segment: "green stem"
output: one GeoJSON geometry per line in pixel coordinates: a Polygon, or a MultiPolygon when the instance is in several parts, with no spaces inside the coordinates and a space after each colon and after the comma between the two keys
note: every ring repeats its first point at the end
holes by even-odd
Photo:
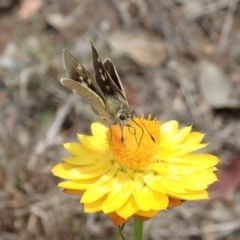
{"type": "Polygon", "coordinates": [[[134,238],[132,239],[137,240],[142,240],[143,226],[143,221],[142,221],[138,219],[134,218],[134,238]]]}
{"type": "Polygon", "coordinates": [[[123,234],[123,230],[125,225],[125,223],[119,226],[118,227],[119,234],[122,240],[126,240],[123,234]]]}

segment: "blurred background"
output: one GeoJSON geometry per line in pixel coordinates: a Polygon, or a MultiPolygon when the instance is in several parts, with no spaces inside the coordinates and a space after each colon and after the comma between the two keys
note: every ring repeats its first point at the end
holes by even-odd
{"type": "MultiPolygon", "coordinates": [[[[198,240],[227,239],[232,240],[239,239],[240,231],[240,90],[240,0],[101,0],[0,0],[0,240],[80,239],[93,240],[116,238],[116,230],[107,217],[100,213],[85,215],[78,196],[64,195],[56,186],[60,180],[53,176],[50,169],[66,155],[63,149],[62,143],[76,140],[76,132],[89,134],[91,121],[99,121],[90,108],[81,98],[62,86],[59,81],[65,75],[61,59],[62,49],[66,47],[93,74],[90,40],[93,42],[102,59],[109,57],[114,61],[123,84],[130,103],[138,114],[151,114],[163,122],[174,119],[179,121],[181,126],[193,125],[194,130],[206,133],[204,141],[211,143],[205,151],[217,155],[221,160],[217,174],[220,180],[210,188],[211,201],[185,202],[182,206],[159,213],[157,217],[145,222],[144,240],[171,239],[198,240]]],[[[125,227],[124,232],[126,239],[131,239],[132,225],[131,220],[125,227]]]]}

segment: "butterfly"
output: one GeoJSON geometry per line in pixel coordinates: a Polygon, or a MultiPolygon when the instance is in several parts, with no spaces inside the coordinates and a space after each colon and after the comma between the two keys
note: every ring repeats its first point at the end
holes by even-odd
{"type": "Polygon", "coordinates": [[[84,67],[71,53],[64,49],[62,57],[63,61],[63,65],[67,75],[67,78],[62,78],[61,81],[62,85],[72,90],[82,97],[91,107],[93,111],[98,117],[102,119],[111,127],[111,125],[119,125],[122,133],[121,142],[124,142],[123,135],[123,127],[127,125],[136,115],[135,111],[131,107],[128,102],[124,89],[113,62],[108,58],[102,62],[95,48],[91,42],[93,64],[95,75],[95,80],[84,67]]]}

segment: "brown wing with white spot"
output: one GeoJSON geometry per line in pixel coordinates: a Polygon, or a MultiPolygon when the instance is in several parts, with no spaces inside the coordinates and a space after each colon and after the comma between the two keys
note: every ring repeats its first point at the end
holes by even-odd
{"type": "Polygon", "coordinates": [[[111,60],[111,59],[108,58],[103,61],[103,63],[104,67],[111,77],[111,78],[113,81],[117,86],[124,96],[126,99],[126,95],[120,79],[117,72],[114,64],[111,60]]]}
{"type": "Polygon", "coordinates": [[[93,62],[95,74],[95,78],[98,85],[103,93],[105,97],[110,97],[120,95],[124,98],[125,98],[124,94],[122,92],[119,88],[114,82],[108,72],[105,68],[96,50],[92,43],[92,50],[93,62]]]}
{"type": "MultiPolygon", "coordinates": [[[[63,61],[63,65],[65,70],[66,71],[68,80],[70,79],[78,83],[86,88],[89,89],[97,95],[105,102],[105,98],[100,88],[96,82],[91,76],[88,72],[78,61],[73,55],[66,50],[64,48],[62,57],[63,61]]],[[[62,83],[65,87],[64,82],[65,80],[61,80],[62,83]]],[[[72,82],[70,85],[73,86],[72,82]]]]}
{"type": "Polygon", "coordinates": [[[101,90],[94,79],[93,79],[87,71],[78,61],[75,57],[66,50],[63,50],[63,64],[67,74],[67,78],[62,78],[61,81],[62,85],[72,90],[82,97],[85,101],[89,103],[96,115],[103,119],[107,119],[106,112],[106,100],[101,90]]]}

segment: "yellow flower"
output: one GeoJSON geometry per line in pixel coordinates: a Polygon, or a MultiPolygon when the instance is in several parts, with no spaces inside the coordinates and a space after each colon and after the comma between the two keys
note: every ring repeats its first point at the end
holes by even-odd
{"type": "Polygon", "coordinates": [[[183,200],[193,200],[208,199],[207,187],[217,179],[214,173],[216,169],[215,166],[219,161],[217,157],[213,155],[200,153],[190,153],[196,150],[203,148],[208,144],[201,144],[204,135],[198,132],[191,132],[191,127],[186,127],[179,130],[177,121],[170,121],[161,125],[155,120],[141,118],[136,118],[130,123],[131,127],[125,126],[122,134],[119,125],[114,125],[109,129],[99,123],[93,123],[91,126],[93,136],[78,135],[79,143],[64,143],[64,147],[72,156],[63,159],[64,163],[57,164],[52,170],[53,174],[68,181],[61,182],[58,186],[64,188],[64,193],[82,195],[81,201],[84,205],[84,211],[89,213],[101,211],[109,216],[113,223],[117,225],[124,223],[132,216],[145,220],[154,216],[160,211],[172,207],[180,205],[183,200]]]}

